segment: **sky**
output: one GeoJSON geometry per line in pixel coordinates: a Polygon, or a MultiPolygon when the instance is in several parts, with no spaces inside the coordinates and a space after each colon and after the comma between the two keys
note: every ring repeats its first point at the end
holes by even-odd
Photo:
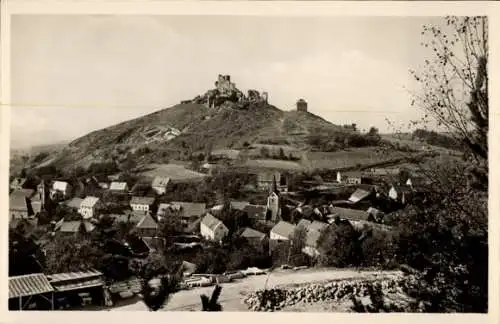
{"type": "Polygon", "coordinates": [[[395,130],[386,123],[386,117],[399,125],[419,118],[421,111],[409,105],[411,100],[408,90],[414,87],[408,69],[420,67],[428,54],[420,45],[422,25],[440,19],[425,17],[321,17],[221,16],[162,16],[20,15],[11,17],[11,145],[16,148],[71,140],[92,131],[171,106],[200,94],[213,87],[218,74],[229,74],[240,90],[254,89],[268,92],[270,103],[284,110],[292,110],[297,99],[302,97],[308,102],[309,111],[337,124],[356,123],[361,130],[374,126],[384,133],[395,130]]]}

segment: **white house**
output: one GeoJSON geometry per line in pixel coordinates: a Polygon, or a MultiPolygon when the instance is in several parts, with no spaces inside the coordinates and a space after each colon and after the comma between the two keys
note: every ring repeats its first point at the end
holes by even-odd
{"type": "Polygon", "coordinates": [[[62,194],[64,200],[70,197],[71,193],[71,186],[68,182],[64,181],[54,181],[54,182],[50,191],[50,195],[52,199],[54,199],[58,191],[62,194]]]}
{"type": "Polygon", "coordinates": [[[167,190],[168,186],[170,182],[170,178],[168,177],[162,177],[158,176],[154,178],[152,182],[152,189],[159,195],[165,194],[167,190]]]}
{"type": "Polygon", "coordinates": [[[229,231],[227,227],[219,220],[210,214],[207,214],[202,220],[200,224],[200,232],[201,236],[208,240],[218,242],[222,242],[223,238],[227,236],[229,231]]]}
{"type": "Polygon", "coordinates": [[[102,205],[101,201],[98,197],[88,196],[80,203],[80,205],[78,209],[78,213],[82,215],[83,219],[89,219],[94,217],[102,205]]]}
{"type": "Polygon", "coordinates": [[[124,193],[128,192],[128,186],[126,182],[122,182],[114,181],[109,185],[109,189],[111,192],[118,193],[124,193]]]}
{"type": "Polygon", "coordinates": [[[268,197],[267,202],[267,210],[270,214],[270,220],[274,222],[276,222],[281,216],[281,210],[279,193],[275,191],[272,191],[268,197]]]}
{"type": "Polygon", "coordinates": [[[144,197],[134,196],[130,201],[130,205],[133,211],[138,212],[145,212],[145,213],[149,212],[151,208],[154,204],[155,202],[155,198],[153,197],[144,197]]]}
{"type": "Polygon", "coordinates": [[[362,182],[362,173],[357,171],[347,171],[342,173],[337,171],[337,175],[336,179],[338,183],[355,184],[361,184],[362,182]]]}

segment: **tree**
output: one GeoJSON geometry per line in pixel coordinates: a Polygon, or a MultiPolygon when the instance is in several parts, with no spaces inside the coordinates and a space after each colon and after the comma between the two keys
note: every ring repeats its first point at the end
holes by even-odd
{"type": "Polygon", "coordinates": [[[340,221],[334,226],[329,226],[321,235],[319,239],[319,244],[318,248],[321,254],[319,260],[320,263],[324,265],[342,267],[356,265],[360,262],[359,257],[361,255],[359,251],[358,239],[359,235],[348,221],[340,221]]]}
{"type": "Polygon", "coordinates": [[[441,25],[425,25],[422,34],[425,40],[421,45],[432,50],[433,58],[425,60],[425,67],[420,71],[411,70],[411,73],[420,86],[421,90],[413,94],[413,104],[426,112],[426,117],[432,117],[454,135],[457,139],[466,144],[474,156],[482,160],[487,160],[488,154],[487,134],[488,130],[488,74],[487,70],[488,56],[488,24],[487,17],[446,17],[441,25]]]}

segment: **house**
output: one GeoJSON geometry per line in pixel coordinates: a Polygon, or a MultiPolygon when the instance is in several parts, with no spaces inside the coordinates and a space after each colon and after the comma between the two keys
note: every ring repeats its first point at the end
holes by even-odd
{"type": "Polygon", "coordinates": [[[155,198],[153,197],[146,197],[134,196],[130,201],[130,205],[133,211],[140,212],[148,213],[151,210],[155,203],[155,198]]]}
{"type": "Polygon", "coordinates": [[[68,182],[64,181],[54,181],[52,185],[52,187],[50,191],[50,196],[52,200],[56,199],[58,193],[60,193],[60,199],[65,200],[69,198],[71,194],[72,187],[71,186],[68,182]]]}
{"type": "Polygon", "coordinates": [[[64,221],[60,224],[59,231],[59,232],[69,234],[73,234],[77,233],[81,230],[83,230],[87,233],[91,232],[95,229],[95,225],[93,224],[88,220],[84,220],[80,221],[64,221]]]}
{"type": "Polygon", "coordinates": [[[178,202],[171,202],[170,207],[180,215],[183,228],[183,232],[188,233],[196,232],[198,228],[198,224],[206,210],[206,204],[202,203],[178,202]]]}
{"type": "Polygon", "coordinates": [[[330,213],[329,218],[334,218],[338,216],[340,219],[352,221],[364,220],[364,221],[368,220],[369,216],[369,213],[365,211],[347,208],[337,207],[335,206],[330,208],[330,213]]]}
{"type": "Polygon", "coordinates": [[[338,183],[353,184],[361,184],[362,182],[362,172],[356,171],[346,171],[341,173],[341,171],[337,172],[337,179],[336,179],[338,183]]]}
{"type": "Polygon", "coordinates": [[[406,204],[410,198],[411,197],[412,189],[410,186],[406,185],[392,185],[388,193],[389,198],[397,202],[404,204],[406,204]]]}
{"type": "Polygon", "coordinates": [[[200,224],[200,232],[201,236],[208,240],[217,242],[221,242],[227,236],[229,231],[227,227],[219,220],[210,214],[207,214],[202,220],[200,224]]]}
{"type": "Polygon", "coordinates": [[[88,196],[81,202],[79,209],[78,207],[78,213],[81,214],[84,219],[89,219],[95,217],[97,212],[103,207],[102,203],[98,197],[88,196]]]}
{"type": "Polygon", "coordinates": [[[243,211],[245,211],[245,209],[250,203],[246,201],[231,201],[230,203],[231,209],[243,211]]]}
{"type": "MultiPolygon", "coordinates": [[[[116,194],[123,194],[128,193],[129,190],[126,182],[112,181],[109,186],[109,191],[116,194]]],[[[103,185],[108,183],[102,183],[103,185]]]]}
{"type": "Polygon", "coordinates": [[[138,224],[142,219],[145,214],[144,212],[130,212],[132,213],[122,214],[114,214],[108,215],[112,218],[113,218],[115,223],[125,223],[138,224]]]}
{"type": "Polygon", "coordinates": [[[271,229],[270,234],[270,240],[275,241],[286,241],[290,240],[293,236],[296,226],[292,224],[285,221],[280,221],[271,229]]]}
{"type": "Polygon", "coordinates": [[[266,234],[251,228],[247,227],[241,232],[240,237],[246,239],[250,245],[251,245],[258,250],[264,250],[267,242],[267,239],[266,234]]]}
{"type": "Polygon", "coordinates": [[[9,210],[10,220],[17,219],[24,219],[30,217],[35,217],[35,212],[32,205],[31,200],[36,194],[36,190],[24,189],[21,190],[16,190],[12,192],[9,196],[9,210]]]}
{"type": "Polygon", "coordinates": [[[154,191],[159,195],[165,194],[170,183],[170,178],[168,177],[162,177],[158,176],[153,179],[152,184],[151,186],[154,191]]]}
{"type": "Polygon", "coordinates": [[[136,229],[138,236],[143,237],[152,237],[156,236],[158,228],[158,224],[157,223],[150,214],[145,214],[142,218],[137,224],[136,229]]]}
{"type": "Polygon", "coordinates": [[[11,183],[10,185],[10,189],[15,190],[20,190],[25,189],[25,186],[27,182],[27,179],[25,178],[15,178],[11,183]]]}

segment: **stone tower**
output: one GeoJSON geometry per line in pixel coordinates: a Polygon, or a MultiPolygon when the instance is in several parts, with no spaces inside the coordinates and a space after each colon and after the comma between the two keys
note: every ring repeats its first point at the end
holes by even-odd
{"type": "Polygon", "coordinates": [[[297,110],[297,111],[306,112],[307,112],[308,107],[307,102],[303,99],[299,99],[296,104],[297,110]]]}

